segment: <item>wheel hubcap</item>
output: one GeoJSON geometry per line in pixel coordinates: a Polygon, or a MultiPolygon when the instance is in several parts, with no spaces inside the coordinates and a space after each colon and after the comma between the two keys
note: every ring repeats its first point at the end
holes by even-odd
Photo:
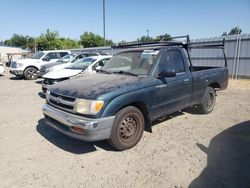
{"type": "Polygon", "coordinates": [[[208,94],[206,98],[206,102],[207,110],[210,111],[213,109],[214,103],[214,94],[215,93],[212,92],[208,93],[208,94]]]}
{"type": "Polygon", "coordinates": [[[29,78],[35,78],[36,76],[36,70],[28,70],[27,74],[28,72],[27,76],[28,75],[29,78]]]}
{"type": "Polygon", "coordinates": [[[123,140],[128,140],[133,137],[136,133],[137,129],[137,123],[135,119],[136,118],[134,118],[130,116],[125,118],[124,119],[121,123],[120,128],[120,135],[123,140]]]}

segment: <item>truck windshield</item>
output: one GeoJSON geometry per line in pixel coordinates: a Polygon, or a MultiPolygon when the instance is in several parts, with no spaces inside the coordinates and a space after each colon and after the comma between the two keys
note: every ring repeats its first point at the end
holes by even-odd
{"type": "Polygon", "coordinates": [[[77,54],[68,54],[62,58],[57,61],[60,62],[66,63],[73,59],[76,55],[77,54]]]}
{"type": "Polygon", "coordinates": [[[104,66],[102,70],[106,72],[113,73],[123,74],[136,75],[149,75],[150,72],[152,68],[152,65],[155,63],[157,55],[159,51],[157,50],[144,50],[138,51],[139,50],[135,51],[122,52],[113,56],[108,63],[104,66]]]}
{"type": "Polygon", "coordinates": [[[65,68],[68,69],[83,69],[83,70],[85,69],[94,62],[96,61],[96,59],[90,58],[85,58],[81,59],[70,65],[65,68]]]}
{"type": "Polygon", "coordinates": [[[39,52],[35,54],[30,58],[35,59],[39,59],[46,53],[40,52],[39,52]]]}

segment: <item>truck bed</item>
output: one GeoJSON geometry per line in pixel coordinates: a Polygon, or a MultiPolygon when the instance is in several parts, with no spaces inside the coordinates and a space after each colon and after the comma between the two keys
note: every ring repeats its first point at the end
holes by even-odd
{"type": "Polygon", "coordinates": [[[193,66],[193,70],[194,72],[199,71],[210,69],[221,68],[219,67],[205,66],[193,66]]]}

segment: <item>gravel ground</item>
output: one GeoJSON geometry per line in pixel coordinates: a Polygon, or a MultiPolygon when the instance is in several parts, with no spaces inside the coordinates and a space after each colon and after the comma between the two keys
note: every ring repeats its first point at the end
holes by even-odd
{"type": "Polygon", "coordinates": [[[142,139],[137,146],[127,151],[121,152],[113,151],[106,141],[87,143],[69,138],[55,131],[44,123],[41,107],[45,101],[37,94],[41,89],[40,81],[28,81],[16,78],[10,75],[6,69],[5,75],[0,77],[0,187],[132,187],[172,187],[176,188],[185,187],[249,187],[250,183],[250,80],[231,81],[227,90],[218,93],[216,108],[211,114],[205,115],[196,114],[190,110],[179,112],[167,117],[163,120],[155,123],[152,134],[145,132],[142,139]]]}

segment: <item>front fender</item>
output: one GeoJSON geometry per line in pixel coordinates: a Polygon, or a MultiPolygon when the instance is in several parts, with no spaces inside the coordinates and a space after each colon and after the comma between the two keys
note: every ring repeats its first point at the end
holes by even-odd
{"type": "Polygon", "coordinates": [[[103,112],[101,116],[102,117],[114,116],[120,109],[133,103],[143,103],[147,108],[148,113],[150,113],[149,108],[149,107],[147,104],[148,99],[149,101],[149,97],[146,93],[142,94],[142,91],[140,90],[136,90],[138,91],[134,91],[127,93],[118,96],[108,103],[103,112]]]}

